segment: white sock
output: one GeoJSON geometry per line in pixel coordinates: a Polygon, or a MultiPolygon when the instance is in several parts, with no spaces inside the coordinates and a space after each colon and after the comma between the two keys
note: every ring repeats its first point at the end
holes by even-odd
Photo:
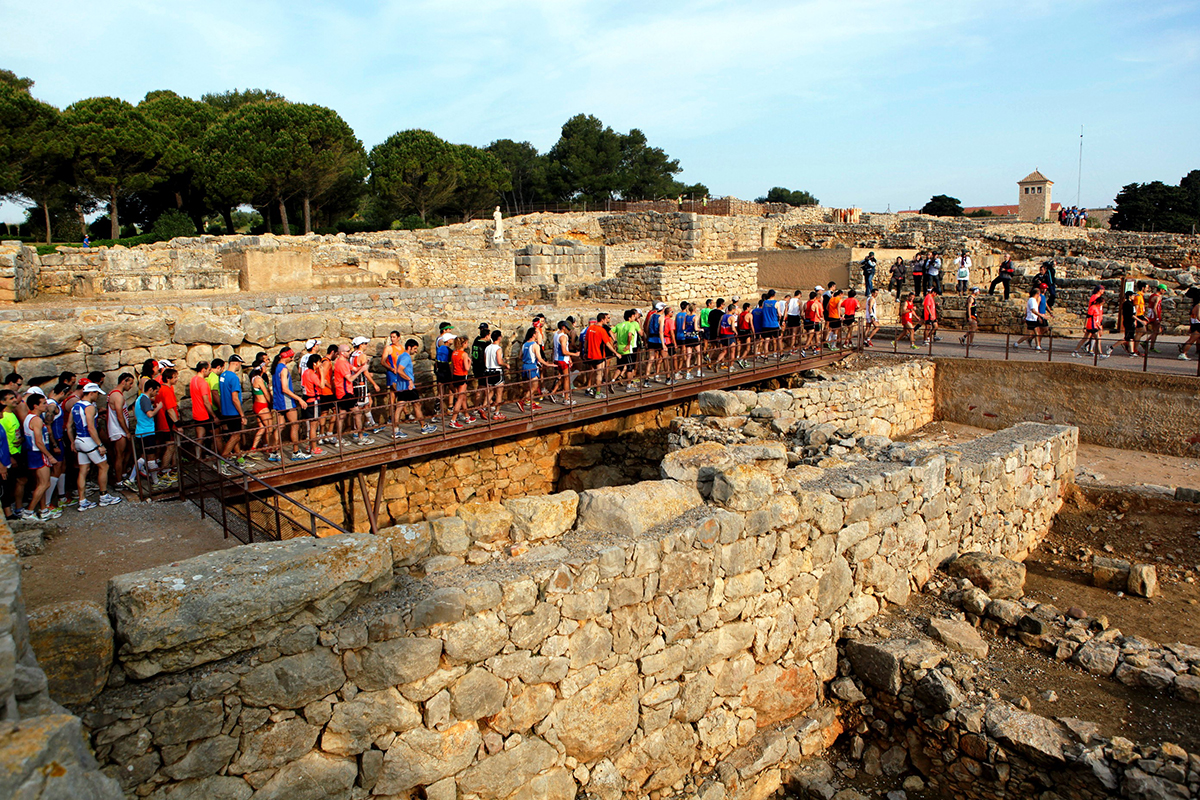
{"type": "Polygon", "coordinates": [[[65,473],[59,476],[58,481],[58,492],[59,496],[65,498],[67,495],[66,481],[66,477],[65,473]]]}

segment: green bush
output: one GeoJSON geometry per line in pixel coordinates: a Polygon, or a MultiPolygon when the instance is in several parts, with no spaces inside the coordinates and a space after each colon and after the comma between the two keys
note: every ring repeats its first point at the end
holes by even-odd
{"type": "Polygon", "coordinates": [[[194,224],[188,216],[179,210],[171,209],[160,215],[151,229],[150,234],[156,238],[152,241],[166,241],[174,238],[195,236],[197,232],[194,224]]]}
{"type": "Polygon", "coordinates": [[[399,219],[392,222],[390,228],[393,230],[416,230],[432,228],[436,226],[430,222],[422,220],[420,216],[414,214],[399,219]]]}

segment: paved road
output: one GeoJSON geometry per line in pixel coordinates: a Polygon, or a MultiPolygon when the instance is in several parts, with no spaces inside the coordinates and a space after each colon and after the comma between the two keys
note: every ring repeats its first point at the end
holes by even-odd
{"type": "MultiPolygon", "coordinates": [[[[1075,359],[1071,353],[1079,343],[1079,338],[1055,338],[1052,345],[1044,338],[1041,353],[1026,346],[1015,347],[1019,336],[1013,335],[978,333],[970,350],[959,344],[960,331],[946,330],[941,333],[942,341],[933,343],[932,350],[928,347],[912,350],[907,340],[896,343],[889,339],[875,338],[873,351],[894,352],[905,355],[932,355],[936,357],[964,357],[996,360],[1064,362],[1099,366],[1104,368],[1139,371],[1186,376],[1200,376],[1200,365],[1195,356],[1195,348],[1189,351],[1189,361],[1178,361],[1178,345],[1187,339],[1182,336],[1160,336],[1157,345],[1158,353],[1151,353],[1148,358],[1127,356],[1120,339],[1110,333],[1101,339],[1106,350],[1109,345],[1115,345],[1111,357],[1096,359],[1087,353],[1075,359]]],[[[917,342],[923,341],[918,333],[917,342]]]]}

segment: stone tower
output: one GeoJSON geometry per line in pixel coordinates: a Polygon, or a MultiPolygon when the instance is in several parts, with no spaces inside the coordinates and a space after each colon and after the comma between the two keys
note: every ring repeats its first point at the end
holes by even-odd
{"type": "Polygon", "coordinates": [[[1042,222],[1051,220],[1051,190],[1052,182],[1035,169],[1035,170],[1019,182],[1019,207],[1018,216],[1020,221],[1027,222],[1042,222]]]}

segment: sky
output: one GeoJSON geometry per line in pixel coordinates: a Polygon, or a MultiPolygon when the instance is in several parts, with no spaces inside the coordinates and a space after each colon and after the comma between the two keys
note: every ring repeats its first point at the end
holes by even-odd
{"type": "MultiPolygon", "coordinates": [[[[34,96],[63,108],[78,99],[109,95],[137,102],[150,90],[169,89],[190,97],[237,88],[269,88],[294,101],[326,105],[341,113],[368,149],[400,129],[425,128],[452,142],[483,146],[500,137],[532,142],[543,153],[556,142],[562,123],[577,113],[590,113],[620,132],[636,127],[682,165],[681,181],[704,183],[714,196],[759,197],[773,186],[807,190],[826,205],[879,211],[918,208],[934,194],[950,194],[967,206],[1017,203],[1017,181],[1036,168],[1052,180],[1055,201],[1105,207],[1128,182],[1175,182],[1200,164],[1200,0],[1141,3],[1107,0],[854,0],[786,2],[536,0],[229,2],[169,3],[147,0],[0,0],[6,31],[0,65],[35,81],[34,96]]],[[[0,208],[0,221],[15,221],[22,215],[11,205],[0,208]]]]}

